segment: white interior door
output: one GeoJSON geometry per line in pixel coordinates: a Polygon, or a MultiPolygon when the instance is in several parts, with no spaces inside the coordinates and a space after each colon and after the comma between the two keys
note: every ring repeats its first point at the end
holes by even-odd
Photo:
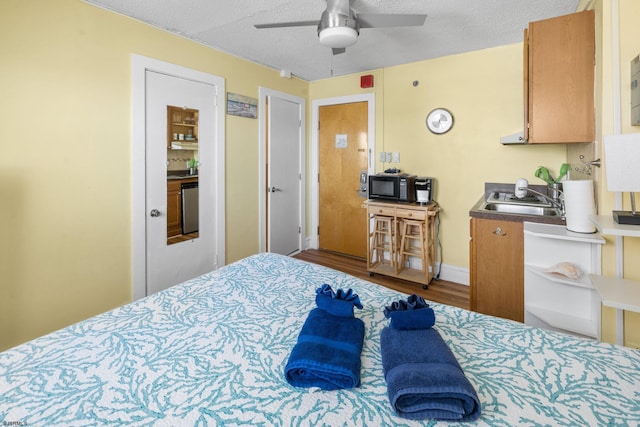
{"type": "Polygon", "coordinates": [[[214,85],[185,79],[152,71],[146,71],[146,199],[147,213],[146,222],[147,264],[147,294],[154,293],[214,269],[216,265],[215,238],[216,211],[214,207],[214,178],[216,174],[214,157],[215,137],[216,133],[215,122],[216,89],[214,85]],[[199,168],[198,172],[199,190],[199,237],[172,245],[167,245],[167,109],[169,105],[199,110],[199,168]]]}
{"type": "Polygon", "coordinates": [[[268,101],[269,132],[268,139],[268,177],[267,181],[268,195],[267,199],[268,211],[268,251],[285,255],[291,254],[301,250],[302,240],[302,213],[301,209],[302,179],[301,148],[302,150],[301,119],[302,109],[299,103],[271,96],[268,101]]]}

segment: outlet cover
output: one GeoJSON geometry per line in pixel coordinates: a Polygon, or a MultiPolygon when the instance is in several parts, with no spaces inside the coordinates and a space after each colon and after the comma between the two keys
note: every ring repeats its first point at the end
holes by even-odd
{"type": "Polygon", "coordinates": [[[390,152],[386,152],[386,161],[387,163],[391,163],[392,161],[392,153],[390,152]]]}

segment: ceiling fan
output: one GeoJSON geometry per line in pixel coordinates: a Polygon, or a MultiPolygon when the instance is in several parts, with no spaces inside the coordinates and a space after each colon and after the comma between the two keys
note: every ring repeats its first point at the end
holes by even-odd
{"type": "Polygon", "coordinates": [[[357,40],[360,28],[401,27],[422,26],[428,16],[424,14],[381,14],[365,13],[357,14],[350,8],[350,0],[327,0],[327,8],[322,14],[320,20],[259,24],[254,25],[256,29],[308,26],[317,25],[317,30],[320,43],[326,46],[331,47],[334,55],[344,53],[347,47],[353,45],[357,40]]]}

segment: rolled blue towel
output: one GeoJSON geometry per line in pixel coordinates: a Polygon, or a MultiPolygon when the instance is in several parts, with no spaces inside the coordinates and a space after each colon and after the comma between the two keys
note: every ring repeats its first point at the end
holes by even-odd
{"type": "Polygon", "coordinates": [[[323,284],[321,287],[316,289],[316,303],[317,307],[322,309],[333,315],[343,317],[354,317],[354,306],[360,309],[363,308],[358,295],[353,292],[351,288],[346,291],[339,289],[335,292],[329,284],[323,284]]]}
{"type": "Polygon", "coordinates": [[[318,387],[324,390],[331,390],[353,388],[360,385],[361,356],[364,338],[364,323],[359,319],[354,317],[354,307],[363,308],[358,295],[353,293],[352,289],[334,291],[329,284],[324,284],[316,290],[316,308],[310,312],[302,328],[285,368],[286,379],[292,385],[298,387],[318,387]]]}
{"type": "Polygon", "coordinates": [[[413,294],[405,300],[401,300],[394,302],[389,306],[385,307],[384,312],[385,317],[390,318],[390,327],[394,329],[403,330],[425,329],[432,327],[435,323],[435,315],[433,310],[423,298],[417,295],[413,294]]]}
{"type": "Polygon", "coordinates": [[[385,327],[381,333],[381,352],[383,367],[390,403],[398,416],[409,419],[426,419],[472,421],[481,416],[481,405],[474,387],[465,376],[463,371],[450,349],[436,329],[401,330],[385,327]]]}

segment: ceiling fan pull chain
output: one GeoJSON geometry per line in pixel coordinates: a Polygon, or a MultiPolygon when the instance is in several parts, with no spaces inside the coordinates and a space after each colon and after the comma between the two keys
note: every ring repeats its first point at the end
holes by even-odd
{"type": "Polygon", "coordinates": [[[332,54],[330,57],[330,76],[333,77],[334,75],[333,59],[334,55],[332,54]]]}

